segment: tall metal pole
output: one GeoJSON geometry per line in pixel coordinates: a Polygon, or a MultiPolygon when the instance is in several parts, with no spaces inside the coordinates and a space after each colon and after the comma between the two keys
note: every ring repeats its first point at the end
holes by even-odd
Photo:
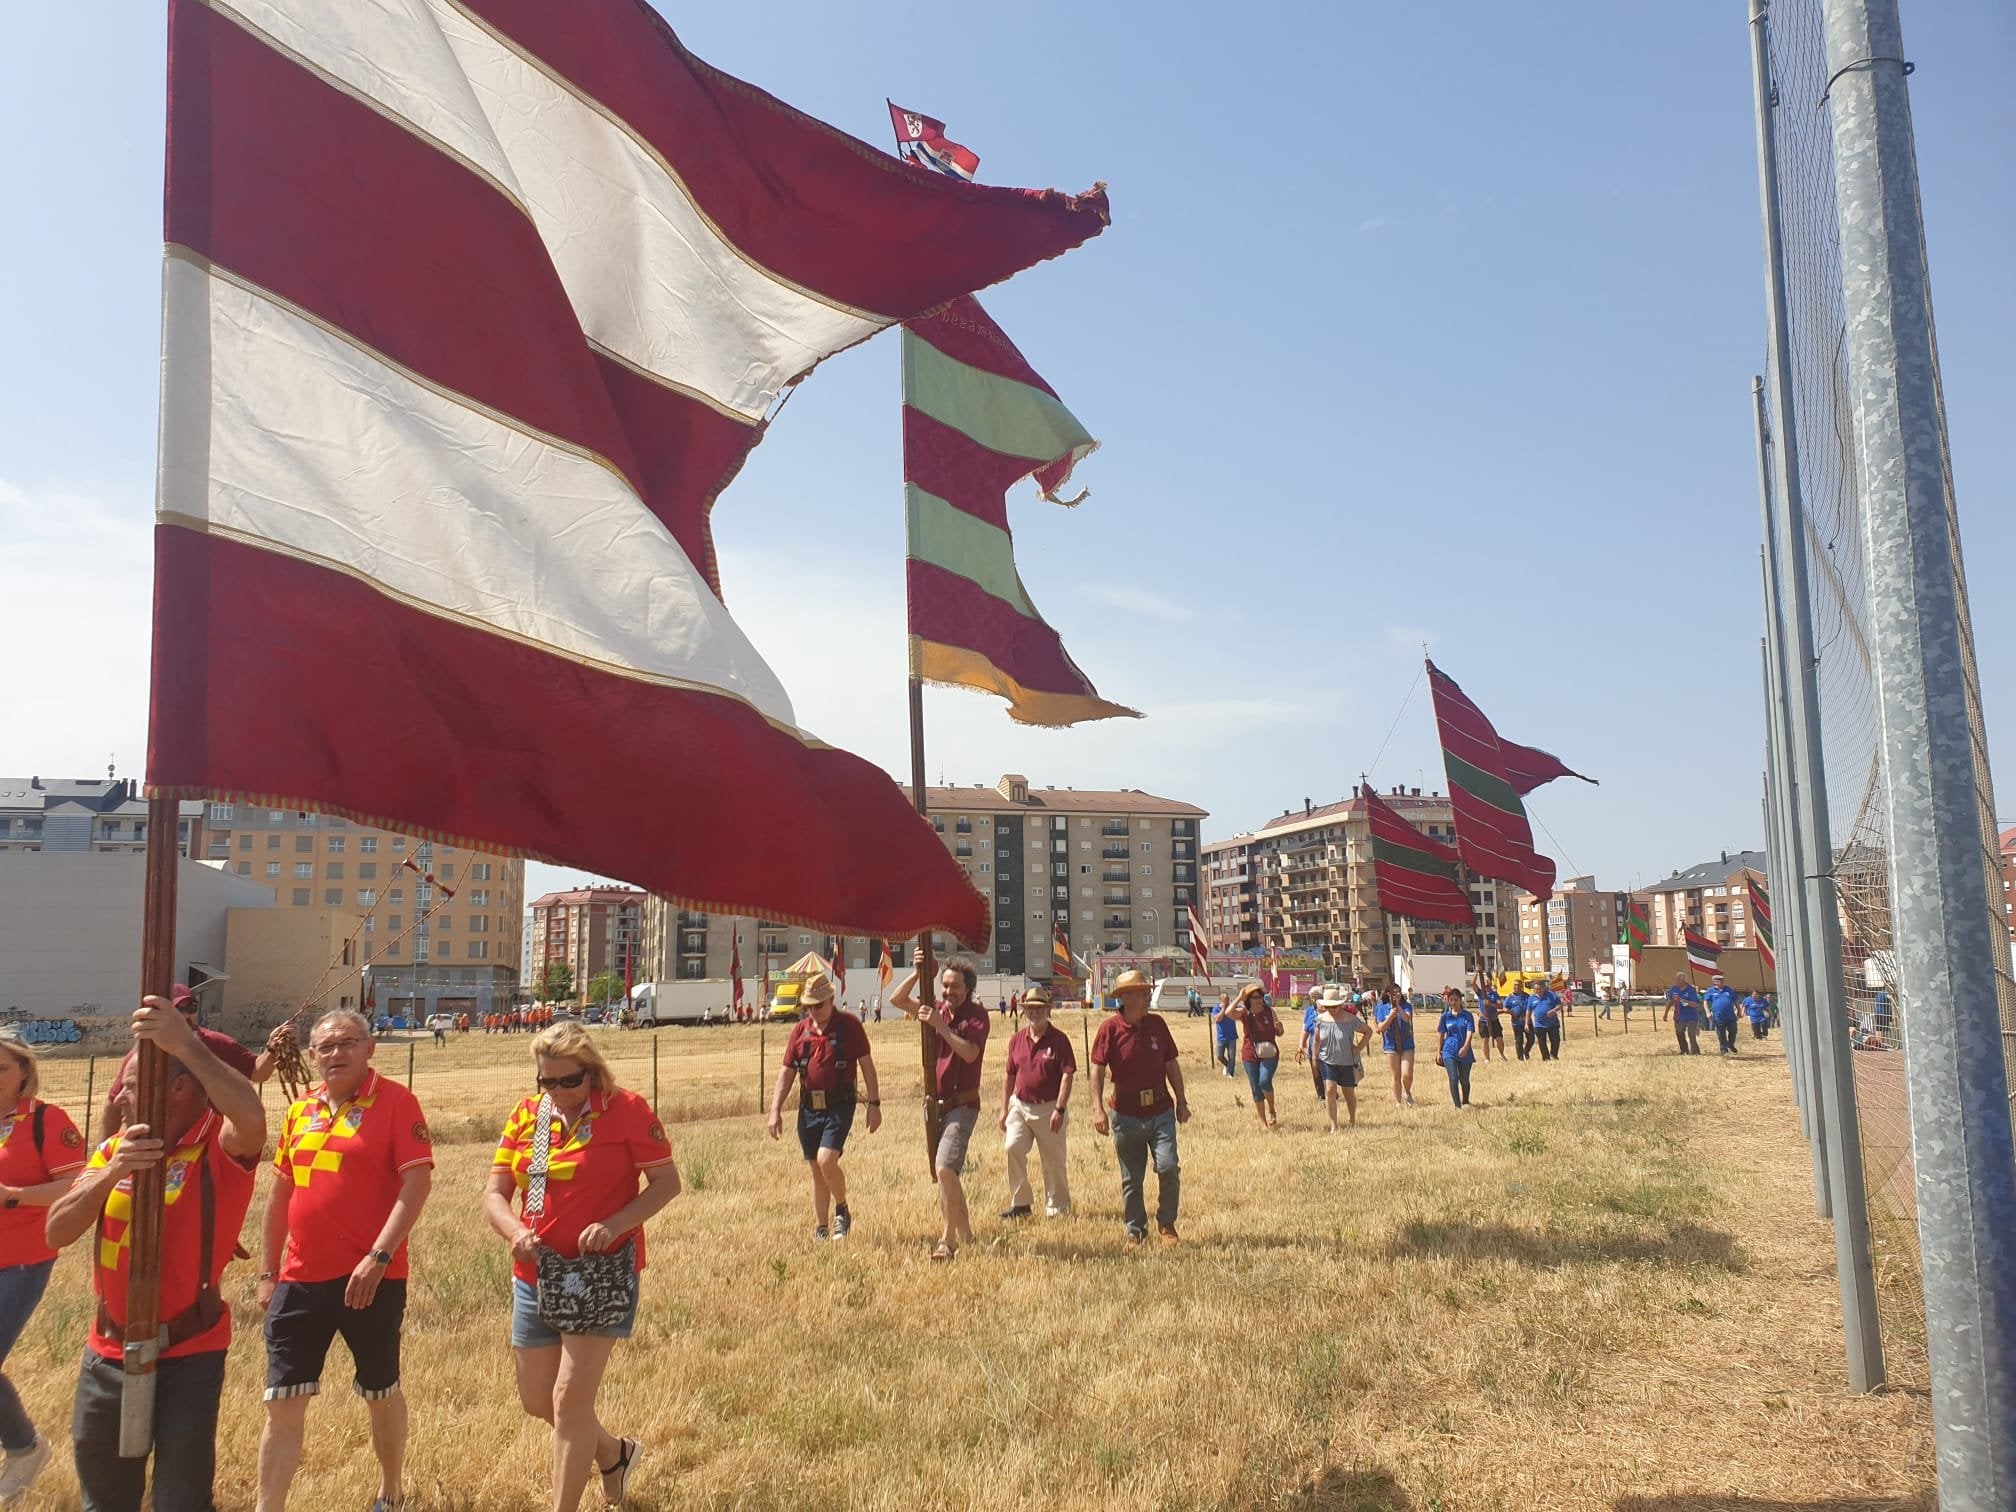
{"type": "MultiPolygon", "coordinates": [[[[161,1346],[159,1299],[164,1187],[164,1169],[159,1164],[138,1169],[132,1176],[127,1311],[123,1335],[122,1382],[119,1453],[122,1458],[145,1458],[153,1446],[157,1362],[161,1346]]],[[[175,963],[179,802],[160,796],[149,798],[144,880],[141,994],[168,999],[172,991],[175,963]]],[[[138,1044],[134,1076],[135,1118],[156,1138],[167,1138],[168,1057],[149,1039],[138,1044]]]]}
{"type": "Polygon", "coordinates": [[[1948,483],[1906,66],[1895,0],[1827,0],[1825,15],[1849,383],[1862,502],[1870,638],[1885,768],[1893,938],[1900,996],[1911,1017],[1904,1037],[1941,1507],[1950,1512],[2016,1508],[2016,1269],[2008,1261],[2016,1232],[2016,1149],[2000,1035],[1995,933],[1987,881],[1965,668],[1964,583],[1948,483]]]}
{"type": "MultiPolygon", "coordinates": [[[[1786,862],[1780,836],[1783,761],[1778,742],[1776,725],[1779,702],[1769,637],[1759,640],[1767,712],[1764,786],[1762,807],[1768,872],[1771,888],[1783,888],[1785,878],[1794,874],[1794,869],[1786,862]]],[[[1808,1087],[1800,1056],[1802,1047],[1791,1027],[1795,1017],[1788,1011],[1782,1014],[1784,1048],[1803,1134],[1810,1146],[1816,1144],[1808,1087]]],[[[1782,927],[1782,911],[1774,907],[1773,925],[1781,961],[1776,982],[1780,1002],[1787,1010],[1797,994],[1791,970],[1799,951],[1785,948],[1786,935],[1782,927]]],[[[1815,1149],[1816,1202],[1825,1198],[1825,1184],[1818,1165],[1820,1153],[1815,1149]]],[[[1767,626],[1773,616],[1770,584],[1766,579],[1767,626]]],[[[1753,937],[1758,929],[1754,916],[1751,925],[1753,937]]]]}
{"type": "MultiPolygon", "coordinates": [[[[925,1097],[925,1134],[927,1165],[932,1179],[936,1181],[936,1154],[943,1126],[943,1109],[939,1097],[936,1072],[937,1035],[929,1023],[920,1023],[920,1046],[925,1097]]],[[[920,817],[928,817],[923,717],[922,678],[913,671],[908,680],[913,802],[920,817]]],[[[918,936],[916,946],[917,990],[924,1005],[935,1003],[937,992],[937,971],[934,959],[931,934],[928,928],[918,936]]]]}
{"type": "Polygon", "coordinates": [[[1787,663],[1783,689],[1790,710],[1787,772],[1793,784],[1792,858],[1800,871],[1789,880],[1800,897],[1804,977],[1816,1020],[1809,1043],[1820,1074],[1817,1105],[1825,1139],[1849,1382],[1858,1394],[1883,1385],[1884,1373],[1867,1219],[1865,1182],[1843,986],[1839,915],[1830,876],[1834,854],[1829,826],[1801,491],[1773,110],[1775,105],[1769,70],[1766,0],[1749,0],[1773,401],[1778,427],[1773,439],[1772,539],[1779,578],[1780,646],[1787,663]]]}

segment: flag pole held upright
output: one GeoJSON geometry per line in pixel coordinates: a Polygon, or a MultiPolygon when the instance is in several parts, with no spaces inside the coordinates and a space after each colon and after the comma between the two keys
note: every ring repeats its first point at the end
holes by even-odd
{"type": "MultiPolygon", "coordinates": [[[[133,1173],[127,1316],[123,1337],[123,1368],[119,1452],[122,1458],[143,1458],[152,1450],[157,1359],[162,1348],[159,1307],[164,1168],[156,1164],[133,1173]]],[[[177,906],[177,831],[180,808],[175,798],[155,796],[149,800],[144,889],[141,980],[142,994],[167,999],[173,987],[177,906]]],[[[136,1114],[132,1122],[146,1125],[153,1137],[165,1138],[168,1075],[165,1056],[150,1039],[139,1042],[135,1076],[136,1114]]]]}
{"type": "MultiPolygon", "coordinates": [[[[927,1168],[932,1180],[936,1180],[936,1153],[942,1129],[943,1115],[936,1078],[936,1035],[929,1022],[920,1023],[920,1044],[925,1102],[925,1125],[927,1168]]],[[[928,817],[923,722],[923,690],[921,678],[913,672],[908,683],[913,802],[920,817],[928,817]]],[[[931,933],[928,928],[918,935],[916,949],[917,988],[923,1005],[935,1004],[937,971],[933,955],[931,933]]]]}

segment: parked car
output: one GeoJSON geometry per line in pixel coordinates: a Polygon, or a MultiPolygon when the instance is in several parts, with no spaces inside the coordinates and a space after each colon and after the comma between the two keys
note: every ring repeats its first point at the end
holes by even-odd
{"type": "Polygon", "coordinates": [[[425,1022],[425,1028],[430,1031],[452,1031],[455,1027],[455,1019],[453,1015],[445,1013],[436,1013],[428,1017],[425,1022]]]}

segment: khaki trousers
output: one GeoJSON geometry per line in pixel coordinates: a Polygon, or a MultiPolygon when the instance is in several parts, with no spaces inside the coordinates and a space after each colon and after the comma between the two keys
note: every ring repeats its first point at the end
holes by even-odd
{"type": "Polygon", "coordinates": [[[1029,1103],[1010,1097],[1004,1142],[1005,1164],[1010,1184],[1010,1207],[1033,1207],[1033,1194],[1028,1174],[1028,1154],[1033,1142],[1040,1154],[1047,1213],[1053,1217],[1069,1212],[1070,1204],[1066,1155],[1068,1112],[1064,1127],[1052,1133],[1049,1120],[1056,1107],[1055,1101],[1029,1103]]]}

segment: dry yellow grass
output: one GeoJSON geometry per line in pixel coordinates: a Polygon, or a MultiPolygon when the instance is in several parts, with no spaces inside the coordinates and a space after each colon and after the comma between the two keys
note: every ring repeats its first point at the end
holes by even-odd
{"type": "MultiPolygon", "coordinates": [[[[1078,1119],[1070,1157],[1079,1217],[1009,1227],[991,1217],[1005,1197],[998,1142],[977,1136],[968,1182],[980,1241],[947,1267],[925,1258],[937,1221],[913,1099],[920,1085],[914,1032],[898,1022],[874,1027],[889,1123],[873,1138],[858,1124],[849,1156],[857,1230],[848,1245],[814,1247],[796,1144],[761,1135],[754,1029],[665,1031],[660,1092],[688,1189],[654,1225],[638,1337],[618,1350],[602,1400],[609,1426],[648,1445],[631,1503],[642,1508],[1276,1507],[1811,1512],[1931,1509],[1929,1412],[1921,1388],[1856,1399],[1845,1394],[1830,1231],[1812,1215],[1811,1183],[1776,1042],[1733,1063],[1673,1056],[1669,1038],[1642,1031],[1592,1040],[1580,1018],[1563,1062],[1478,1066],[1472,1112],[1450,1110],[1438,1069],[1423,1065],[1415,1110],[1399,1111],[1368,1085],[1359,1129],[1329,1139],[1297,1066],[1282,1068],[1280,1131],[1257,1130],[1243,1088],[1208,1069],[1202,1023],[1178,1021],[1197,1116],[1182,1133],[1184,1246],[1171,1253],[1123,1254],[1112,1152],[1078,1119]]],[[[505,1252],[482,1225],[477,1201],[497,1125],[527,1084],[524,1040],[470,1037],[445,1050],[419,1045],[417,1088],[441,1137],[436,1192],[417,1237],[405,1376],[414,1415],[411,1506],[508,1512],[545,1506],[547,1431],[521,1416],[510,1383],[505,1252]]],[[[63,1440],[86,1307],[82,1248],[67,1256],[8,1369],[44,1430],[63,1440]]],[[[372,1487],[366,1425],[338,1345],[314,1410],[297,1507],[364,1507],[372,1487]]],[[[250,1507],[264,1358],[243,1265],[228,1283],[240,1309],[220,1445],[222,1506],[250,1507]]],[[[627,1084],[649,1091],[649,1035],[608,1038],[627,1084]]],[[[53,1061],[44,1080],[61,1101],[81,1095],[82,1066],[53,1061]]],[[[67,1463],[47,1476],[34,1505],[75,1506],[67,1463]]],[[[1922,1383],[1922,1360],[1893,1344],[1893,1376],[1922,1383]]],[[[404,1075],[405,1047],[383,1046],[381,1068],[404,1075]]],[[[989,1047],[988,1096],[998,1096],[1000,1046],[989,1047]]]]}

